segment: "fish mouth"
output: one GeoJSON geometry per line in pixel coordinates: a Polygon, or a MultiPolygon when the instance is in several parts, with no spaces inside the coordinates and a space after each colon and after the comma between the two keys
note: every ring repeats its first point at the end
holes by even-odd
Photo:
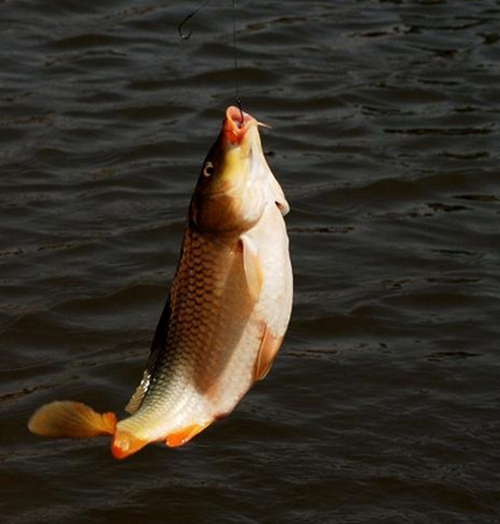
{"type": "Polygon", "coordinates": [[[259,124],[252,116],[235,106],[229,106],[226,110],[226,115],[223,124],[223,133],[227,140],[234,146],[240,145],[249,128],[250,128],[259,124]]]}

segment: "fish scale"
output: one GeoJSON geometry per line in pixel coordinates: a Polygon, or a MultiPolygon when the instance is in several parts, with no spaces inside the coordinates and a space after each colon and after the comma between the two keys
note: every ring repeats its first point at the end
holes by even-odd
{"type": "Polygon", "coordinates": [[[280,347],[289,321],[292,304],[292,274],[284,216],[289,210],[284,194],[263,156],[257,120],[235,107],[229,107],[219,136],[206,158],[191,201],[181,254],[168,299],[156,330],[145,372],[126,409],[132,415],[118,422],[114,413],[99,414],[84,404],[70,401],[54,402],[39,409],[31,418],[28,428],[35,433],[47,436],[83,438],[105,434],[113,436],[111,449],[116,458],[125,458],[152,442],[163,441],[170,447],[184,444],[214,421],[230,413],[254,383],[266,376],[280,347]]]}
{"type": "MultiPolygon", "coordinates": [[[[166,339],[156,365],[157,371],[151,375],[151,385],[146,393],[138,414],[119,423],[118,430],[129,431],[133,428],[135,435],[141,439],[155,439],[157,434],[165,434],[180,428],[192,417],[196,407],[186,410],[186,406],[200,398],[198,421],[207,422],[223,414],[213,408],[206,410],[202,398],[217,380],[228,364],[229,358],[247,326],[249,317],[254,306],[241,273],[242,258],[237,249],[237,240],[232,242],[232,246],[222,241],[214,242],[205,239],[195,231],[187,228],[179,267],[173,282],[170,297],[171,309],[169,331],[162,334],[166,339]],[[239,314],[233,325],[231,336],[216,329],[227,316],[233,306],[234,298],[238,300],[239,314]],[[168,414],[169,426],[160,427],[152,422],[168,414]],[[153,431],[143,431],[153,427],[153,431]]],[[[234,397],[242,396],[239,391],[231,393],[226,390],[225,394],[234,397]]],[[[217,396],[213,390],[210,395],[217,396]]]]}

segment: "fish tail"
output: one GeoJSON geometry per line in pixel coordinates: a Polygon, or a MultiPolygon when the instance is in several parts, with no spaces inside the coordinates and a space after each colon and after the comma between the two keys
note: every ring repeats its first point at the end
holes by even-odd
{"type": "Polygon", "coordinates": [[[31,417],[28,423],[28,428],[32,433],[43,436],[50,437],[89,438],[104,435],[114,435],[116,430],[117,418],[115,414],[110,412],[101,414],[96,412],[90,407],[82,403],[71,401],[54,401],[39,408],[31,417]]]}
{"type": "Polygon", "coordinates": [[[111,450],[114,457],[120,459],[126,458],[143,448],[150,441],[139,439],[130,432],[117,429],[117,416],[111,412],[99,414],[90,407],[82,403],[71,401],[54,401],[41,407],[33,414],[28,423],[28,427],[31,432],[41,436],[59,438],[89,438],[106,435],[112,436],[111,450]]]}

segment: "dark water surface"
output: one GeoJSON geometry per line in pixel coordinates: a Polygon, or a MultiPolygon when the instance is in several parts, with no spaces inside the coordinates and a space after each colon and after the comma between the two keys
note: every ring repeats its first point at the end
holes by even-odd
{"type": "Polygon", "coordinates": [[[101,2],[2,0],[0,4],[0,521],[11,524],[309,523],[316,524],[498,524],[500,501],[500,0],[408,0],[238,1],[238,32],[241,93],[246,110],[273,128],[263,133],[268,158],[293,207],[288,218],[296,284],[294,312],[287,339],[271,374],[248,395],[230,418],[215,425],[179,451],[153,445],[125,462],[113,460],[106,441],[51,441],[29,435],[25,424],[35,408],[58,397],[82,400],[101,410],[122,410],[140,377],[178,255],[187,204],[202,161],[218,130],[224,108],[234,100],[231,2],[214,2],[188,24],[193,33],[189,43],[180,42],[175,25],[196,3],[113,0],[101,2]]]}

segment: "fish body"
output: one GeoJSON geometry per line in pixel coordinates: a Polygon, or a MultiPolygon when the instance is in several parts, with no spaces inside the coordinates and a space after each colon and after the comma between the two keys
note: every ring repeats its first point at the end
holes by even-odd
{"type": "Polygon", "coordinates": [[[50,436],[86,436],[90,433],[113,435],[111,448],[115,457],[124,458],[152,442],[163,441],[171,447],[182,445],[216,420],[229,414],[256,380],[260,380],[267,374],[278,351],[288,325],[292,304],[292,272],[284,216],[289,207],[282,190],[268,166],[262,151],[257,120],[235,107],[228,107],[219,136],[204,162],[191,202],[180,258],[167,302],[155,333],[147,366],[140,384],[126,408],[132,415],[118,422],[113,414],[99,415],[85,405],[68,401],[48,404],[34,414],[28,425],[33,432],[50,436]]]}

